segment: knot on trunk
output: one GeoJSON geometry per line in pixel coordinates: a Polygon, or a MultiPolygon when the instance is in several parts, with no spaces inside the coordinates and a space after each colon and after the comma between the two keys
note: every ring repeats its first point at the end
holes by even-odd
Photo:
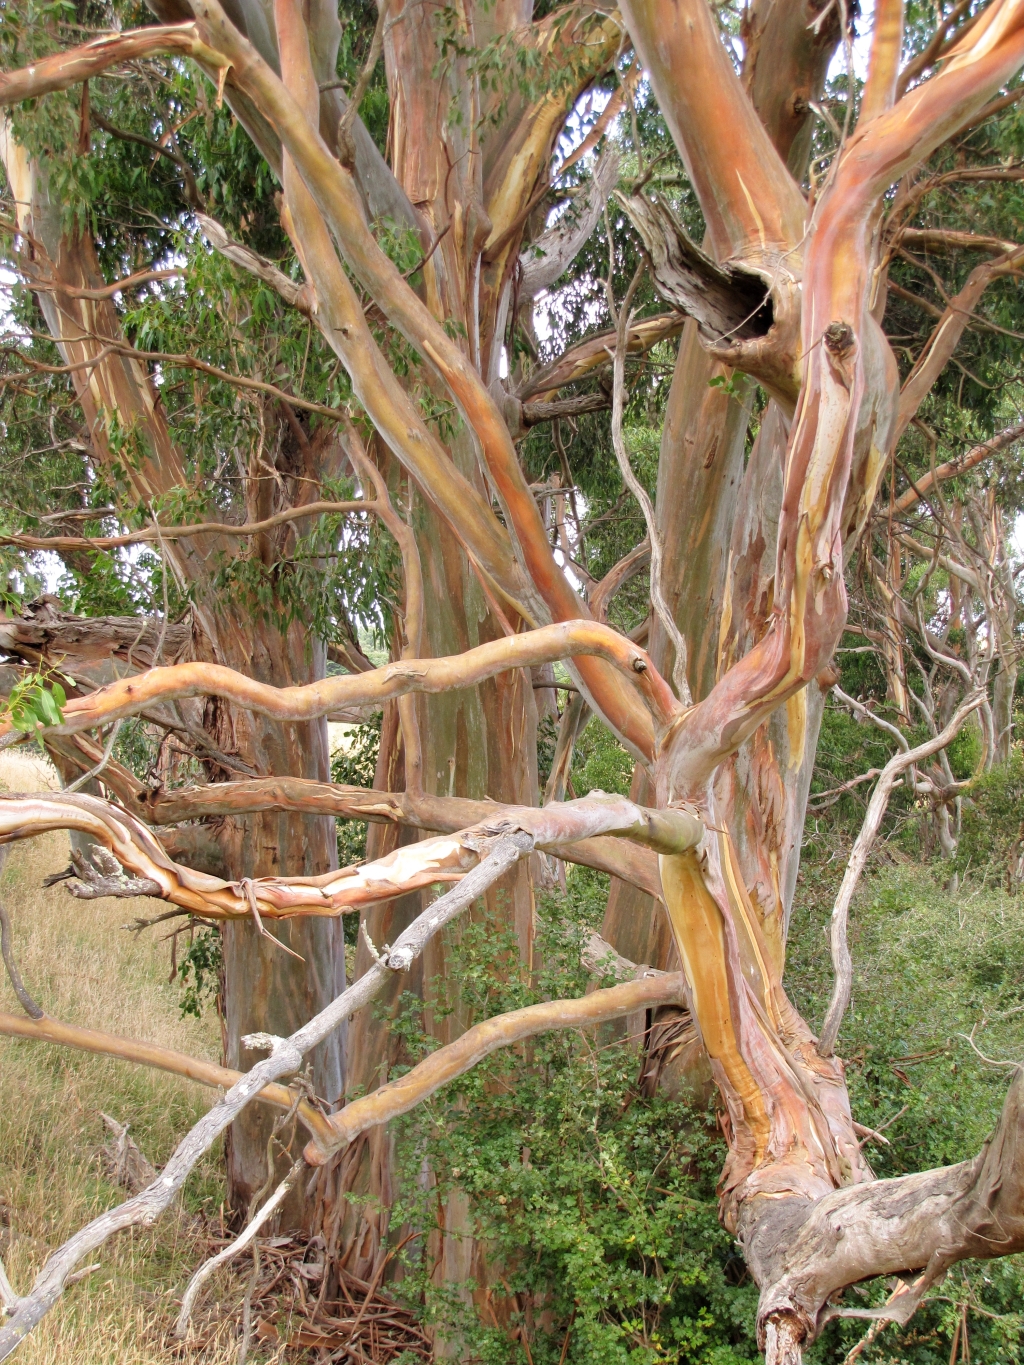
{"type": "Polygon", "coordinates": [[[826,328],[824,334],[824,342],[827,349],[837,356],[842,356],[853,347],[855,339],[855,335],[851,326],[846,322],[834,320],[826,328]]]}

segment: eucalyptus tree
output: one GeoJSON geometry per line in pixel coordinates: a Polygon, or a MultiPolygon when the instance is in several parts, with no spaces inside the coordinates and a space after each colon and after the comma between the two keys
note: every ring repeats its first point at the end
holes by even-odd
{"type": "MultiPolygon", "coordinates": [[[[266,1130],[244,1116],[252,1099],[298,1108],[310,1132],[307,1220],[365,1262],[378,1254],[391,1192],[383,1125],[497,1045],[685,997],[717,1084],[729,1146],[720,1210],[761,1290],[758,1327],[769,1361],[793,1361],[840,1307],[835,1295],[866,1277],[907,1272],[885,1312],[902,1321],[954,1261],[1023,1246],[1017,1081],[994,1140],[973,1162],[887,1182],[871,1177],[830,1031],[819,1040],[784,994],[785,939],[822,703],[847,619],[846,576],[903,439],[967,333],[985,289],[1018,273],[1024,247],[932,222],[943,184],[1016,182],[1020,163],[969,136],[1014,105],[1024,52],[1024,7],[1016,0],[941,10],[935,27],[901,0],[878,0],[864,88],[820,103],[829,63],[851,41],[843,5],[753,3],[737,28],[701,0],[627,0],[619,9],[382,5],[363,61],[331,6],[156,0],[90,39],[91,12],[28,11],[9,20],[3,151],[29,340],[9,349],[9,386],[29,395],[26,424],[51,428],[50,460],[78,461],[77,503],[57,509],[97,532],[11,530],[16,551],[56,550],[79,575],[101,554],[146,543],[169,614],[188,620],[170,661],[163,627],[106,650],[142,672],[90,677],[91,657],[58,610],[10,626],[11,650],[51,662],[13,693],[7,732],[35,730],[65,766],[103,784],[109,797],[43,794],[0,801],[4,839],[62,826],[88,835],[117,860],[79,861],[79,895],[147,893],[225,927],[227,1066],[208,1081],[231,1085],[149,1191],[92,1224],[55,1255],[0,1333],[2,1357],[53,1303],[77,1259],[118,1227],[158,1215],[202,1149],[231,1123],[233,1180],[243,1196],[261,1182],[266,1130]],[[667,962],[670,941],[684,972],[481,1024],[387,1085],[390,1039],[366,1005],[438,973],[440,927],[506,878],[502,899],[528,966],[541,853],[613,873],[605,936],[632,959],[667,962]],[[897,260],[915,231],[983,257],[903,369],[882,325],[897,260]],[[600,516],[585,507],[556,427],[557,476],[531,487],[529,426],[610,408],[609,444],[622,491],[600,516]],[[603,236],[609,248],[605,331],[545,355],[531,304],[603,236]],[[637,761],[633,798],[564,799],[563,763],[585,704],[637,761]],[[634,470],[626,412],[628,358],[661,355],[680,337],[663,411],[654,498],[634,470]],[[146,787],[111,758],[112,726],[139,714],[183,744],[209,780],[180,788],[146,787]],[[384,705],[377,792],[327,784],[324,718],[384,705]],[[556,663],[568,665],[579,699],[562,715],[547,803],[537,807],[537,697],[551,694],[556,663]],[[373,669],[349,628],[387,581],[392,662],[373,669]],[[328,1114],[276,1084],[314,1054],[313,1089],[336,1107],[348,1015],[349,1088],[372,1091],[328,1114]],[[366,864],[333,868],[333,814],[377,821],[366,864]],[[610,566],[591,553],[620,499],[635,498],[634,540],[610,566]],[[615,166],[588,157],[622,112],[633,162],[607,208],[615,166]],[[608,623],[611,597],[646,572],[648,616],[629,633],[608,623]],[[195,819],[215,822],[220,866],[173,854],[195,819]],[[340,915],[360,910],[357,983],[343,992],[340,915]],[[599,88],[607,105],[574,152],[559,138],[599,88]],[[383,1213],[358,1225],[344,1192],[377,1195],[383,1213]],[[272,1054],[239,1078],[243,1037],[272,1054]],[[662,155],[644,147],[643,116],[661,120],[662,155]],[[438,881],[456,885],[423,910],[420,892],[438,881]],[[544,222],[558,180],[571,205],[544,222]],[[327,677],[325,640],[349,672],[327,677]],[[94,138],[117,171],[96,169],[94,138]]],[[[439,1247],[455,1279],[476,1272],[450,1239],[439,1247]]],[[[598,268],[576,272],[581,318],[598,268]]],[[[99,1047],[96,1037],[62,1026],[62,1042],[99,1047]]],[[[52,1036],[53,1024],[18,1021],[22,1036],[52,1036]]],[[[198,1075],[198,1063],[163,1055],[157,1063],[198,1075]]]]}

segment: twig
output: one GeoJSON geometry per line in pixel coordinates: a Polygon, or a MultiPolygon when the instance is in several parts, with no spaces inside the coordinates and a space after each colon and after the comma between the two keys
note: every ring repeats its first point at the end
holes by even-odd
{"type": "Polygon", "coordinates": [[[244,878],[240,881],[239,886],[247,897],[251,913],[258,932],[263,938],[267,939],[277,948],[301,962],[305,964],[305,959],[298,953],[279,940],[266,929],[259,912],[254,884],[252,878],[244,878]]]}
{"type": "Polygon", "coordinates": [[[123,722],[123,718],[117,720],[114,724],[100,760],[94,767],[83,774],[63,790],[67,793],[72,793],[77,791],[103,771],[110,759],[115,741],[123,722]]]}
{"type": "Polygon", "coordinates": [[[137,361],[151,361],[166,366],[192,369],[243,389],[264,394],[334,421],[341,421],[341,414],[338,409],[303,399],[288,393],[271,383],[228,372],[186,353],[173,353],[142,351],[122,342],[111,342],[99,335],[88,333],[81,338],[107,342],[95,357],[61,366],[50,365],[25,355],[20,348],[0,347],[0,355],[7,355],[18,360],[34,372],[51,374],[64,374],[83,369],[95,369],[113,354],[130,356],[137,361]]]}
{"type": "MultiPolygon", "coordinates": [[[[842,1365],[852,1365],[857,1358],[875,1339],[884,1328],[889,1325],[889,1319],[881,1318],[872,1323],[864,1337],[850,1350],[843,1360],[842,1365]]],[[[906,1288],[901,1283],[890,1295],[887,1303],[892,1303],[906,1288]]]]}
{"type": "Polygon", "coordinates": [[[878,777],[882,770],[873,768],[864,773],[859,775],[833,788],[820,793],[813,793],[809,799],[808,806],[808,811],[812,813],[818,813],[835,804],[843,794],[866,782],[871,781],[878,777]]]}
{"type": "Polygon", "coordinates": [[[258,1212],[254,1214],[244,1231],[230,1244],[200,1266],[193,1275],[185,1291],[180,1312],[174,1330],[177,1338],[184,1338],[187,1334],[193,1307],[197,1296],[204,1283],[219,1267],[232,1259],[253,1241],[260,1229],[278,1209],[307,1164],[301,1159],[296,1161],[274,1192],[258,1212]]]}
{"type": "Polygon", "coordinates": [[[901,751],[905,754],[909,749],[909,742],[898,728],[875,713],[863,703],[849,695],[836,685],[831,689],[834,696],[843,704],[851,709],[858,715],[874,724],[895,739],[901,751]]]}
{"type": "Polygon", "coordinates": [[[355,85],[348,97],[348,103],[339,121],[338,130],[338,145],[343,149],[350,139],[352,125],[358,115],[359,107],[366,93],[381,55],[389,7],[388,0],[379,0],[379,11],[368,55],[355,85]]]}
{"type": "Polygon", "coordinates": [[[28,549],[54,550],[97,549],[104,550],[138,544],[182,539],[203,535],[221,535],[235,537],[246,537],[260,534],[289,522],[315,516],[371,513],[377,511],[377,504],[371,500],[358,499],[346,501],[318,501],[282,510],[260,521],[238,525],[220,522],[208,522],[189,525],[146,528],[121,535],[89,537],[59,536],[35,536],[25,533],[15,533],[0,537],[0,543],[28,549]]]}
{"type": "Polygon", "coordinates": [[[365,920],[361,918],[359,932],[373,960],[382,966],[386,966],[390,947],[386,942],[383,947],[383,952],[377,950],[367,930],[365,920]]]}
{"type": "Polygon", "coordinates": [[[252,1332],[252,1301],[258,1283],[260,1267],[258,1244],[253,1244],[253,1268],[243,1302],[242,1313],[242,1334],[237,1356],[236,1365],[246,1365],[247,1356],[252,1332]]]}
{"type": "Polygon", "coordinates": [[[884,1135],[884,1129],[892,1126],[908,1109],[910,1105],[904,1105],[894,1116],[876,1128],[871,1128],[857,1122],[852,1123],[854,1130],[862,1140],[858,1145],[863,1146],[866,1141],[873,1139],[881,1142],[885,1145],[890,1145],[889,1141],[884,1135]]]}
{"type": "Polygon", "coordinates": [[[979,1025],[976,1023],[969,1036],[959,1032],[956,1036],[965,1040],[980,1059],[988,1065],[999,1068],[1019,1069],[1022,1065],[1020,1060],[1005,1060],[993,1059],[985,1055],[978,1047],[974,1040],[974,1035],[979,1025]]]}
{"type": "MultiPolygon", "coordinates": [[[[692,699],[686,675],[687,659],[686,642],[663,596],[661,578],[663,548],[651,499],[632,469],[622,427],[624,403],[626,339],[631,321],[630,310],[632,299],[646,266],[646,261],[636,271],[618,314],[615,351],[612,355],[613,369],[613,392],[611,430],[614,451],[624,481],[641,508],[647,528],[651,551],[650,590],[652,605],[660,623],[674,648],[673,680],[677,695],[684,706],[691,706],[692,699]]],[[[611,278],[607,289],[611,295],[611,278]]]]}

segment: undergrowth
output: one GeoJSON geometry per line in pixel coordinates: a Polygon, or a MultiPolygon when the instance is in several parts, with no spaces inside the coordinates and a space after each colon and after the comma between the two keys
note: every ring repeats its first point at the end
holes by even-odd
{"type": "MultiPolygon", "coordinates": [[[[873,1141],[865,1148],[876,1176],[888,1177],[955,1163],[975,1155],[997,1122],[1014,1062],[1024,1060],[1024,898],[1008,894],[979,867],[952,891],[947,863],[923,866],[883,847],[860,887],[850,918],[850,943],[854,964],[853,996],[836,1049],[845,1059],[853,1115],[864,1125],[882,1131],[889,1145],[873,1141]]],[[[903,1330],[889,1326],[859,1358],[870,1365],[956,1365],[956,1360],[992,1365],[1024,1359],[1024,1256],[960,1264],[903,1330]]],[[[786,980],[788,994],[813,1028],[823,1019],[832,981],[825,926],[844,863],[804,865],[790,934],[786,980]]],[[[870,1324],[852,1320],[830,1324],[807,1359],[838,1365],[870,1324]]],[[[878,1281],[846,1294],[850,1306],[878,1306],[891,1290],[892,1282],[878,1281]]]]}

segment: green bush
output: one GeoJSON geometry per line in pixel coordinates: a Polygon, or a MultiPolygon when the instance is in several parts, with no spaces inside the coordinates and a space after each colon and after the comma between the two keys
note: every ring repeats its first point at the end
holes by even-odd
{"type": "MultiPolygon", "coordinates": [[[[335,750],[331,757],[331,781],[337,784],[373,788],[381,738],[382,714],[378,713],[367,723],[350,727],[347,732],[345,746],[335,750]]],[[[345,867],[365,858],[367,826],[365,821],[338,819],[336,823],[339,865],[345,867]]]]}
{"type": "Polygon", "coordinates": [[[575,749],[571,778],[573,789],[577,795],[582,797],[594,790],[625,795],[629,793],[634,767],[633,759],[604,724],[595,717],[579,737],[575,749]]]}
{"type": "Polygon", "coordinates": [[[1008,762],[994,768],[977,779],[963,798],[962,831],[956,858],[956,866],[961,875],[969,871],[973,878],[987,877],[1012,889],[1020,879],[1016,866],[1023,848],[1022,837],[1024,830],[1024,752],[1015,747],[1008,762]]]}
{"type": "MultiPolygon", "coordinates": [[[[400,1289],[455,1343],[459,1360],[489,1365],[558,1364],[615,1365],[731,1365],[760,1359],[753,1336],[757,1295],[731,1239],[718,1225],[715,1186],[725,1153],[714,1116],[665,1096],[645,1098],[637,1088],[638,1057],[616,1028],[551,1034],[491,1057],[406,1118],[396,1135],[404,1196],[392,1224],[436,1229],[441,1205],[467,1210],[461,1230],[478,1238],[495,1273],[473,1303],[431,1282],[433,1259],[409,1248],[400,1289]]],[[[989,886],[944,892],[929,869],[905,862],[867,875],[853,909],[854,997],[840,1038],[855,1116],[890,1139],[867,1148],[875,1173],[882,1178],[954,1163],[977,1153],[999,1115],[1010,1072],[982,1061],[969,1042],[1000,1063],[1024,1055],[1024,901],[989,886]]],[[[567,897],[542,903],[533,975],[507,977],[517,957],[514,937],[487,920],[461,925],[446,944],[454,969],[447,997],[439,979],[431,985],[433,1018],[456,1012],[466,1024],[539,1000],[580,995],[588,984],[579,956],[582,938],[600,918],[606,879],[571,871],[567,897]]],[[[948,1365],[954,1333],[965,1315],[973,1365],[1010,1365],[1023,1357],[1024,1257],[956,1266],[904,1330],[890,1325],[862,1355],[864,1365],[948,1365]]],[[[832,983],[825,927],[840,867],[826,877],[808,878],[794,911],[787,978],[793,1001],[813,1025],[822,1018],[832,983]]],[[[863,1319],[832,1322],[807,1354],[809,1365],[839,1365],[869,1327],[863,1319]]],[[[410,1064],[435,1045],[421,1030],[421,1003],[409,994],[398,1029],[410,1064]]],[[[881,1280],[847,1291],[849,1307],[877,1307],[892,1290],[893,1281],[881,1280]]]]}

